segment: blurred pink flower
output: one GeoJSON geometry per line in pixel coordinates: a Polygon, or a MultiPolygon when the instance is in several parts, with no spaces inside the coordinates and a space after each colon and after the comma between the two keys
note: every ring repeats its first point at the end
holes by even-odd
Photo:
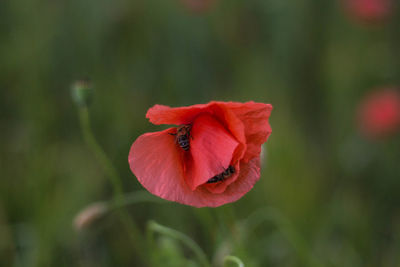
{"type": "Polygon", "coordinates": [[[358,109],[358,125],[360,130],[366,137],[374,139],[387,136],[396,132],[400,127],[400,92],[392,87],[384,90],[375,91],[367,95],[361,102],[358,109]]]}
{"type": "Polygon", "coordinates": [[[363,22],[380,22],[385,20],[391,15],[392,0],[343,0],[345,7],[352,18],[354,18],[363,22]]]}
{"type": "Polygon", "coordinates": [[[215,4],[215,0],[180,0],[185,8],[192,12],[197,13],[202,13],[206,12],[215,4]]]}

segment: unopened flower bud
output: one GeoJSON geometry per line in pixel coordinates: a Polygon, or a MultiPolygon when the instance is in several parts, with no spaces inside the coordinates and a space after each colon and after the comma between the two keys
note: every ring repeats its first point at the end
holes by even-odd
{"type": "Polygon", "coordinates": [[[96,202],[89,205],[78,213],[75,217],[73,223],[74,226],[76,230],[82,230],[88,227],[103,216],[109,209],[107,204],[104,202],[96,202]]]}
{"type": "Polygon", "coordinates": [[[82,79],[84,80],[79,80],[73,83],[71,89],[72,98],[76,104],[82,106],[86,106],[90,103],[92,96],[92,85],[90,81],[86,79],[82,79]]]}

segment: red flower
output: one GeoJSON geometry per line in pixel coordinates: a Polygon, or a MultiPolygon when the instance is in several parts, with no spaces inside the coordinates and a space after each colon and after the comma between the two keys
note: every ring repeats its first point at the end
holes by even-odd
{"type": "Polygon", "coordinates": [[[392,0],[345,0],[345,5],[350,15],[354,18],[360,20],[364,22],[377,22],[386,20],[390,15],[391,12],[392,0]]]}
{"type": "Polygon", "coordinates": [[[156,105],[149,109],[146,116],[153,124],[166,124],[183,125],[189,127],[181,131],[175,127],[158,132],[142,134],[133,144],[129,154],[130,168],[143,186],[153,194],[165,199],[197,207],[215,207],[237,200],[250,190],[260,177],[260,157],[261,145],[266,141],[272,131],[268,121],[272,108],[270,104],[250,102],[245,103],[229,102],[211,102],[207,104],[202,104],[186,107],[172,108],[161,105],[156,105]]]}
{"type": "Polygon", "coordinates": [[[367,137],[373,139],[386,136],[395,132],[399,129],[400,123],[400,93],[394,89],[389,89],[373,92],[366,96],[362,101],[358,109],[358,122],[360,131],[367,137]]]}
{"type": "Polygon", "coordinates": [[[215,0],[181,0],[181,1],[185,8],[192,12],[197,13],[203,13],[207,11],[215,4],[215,0]]]}

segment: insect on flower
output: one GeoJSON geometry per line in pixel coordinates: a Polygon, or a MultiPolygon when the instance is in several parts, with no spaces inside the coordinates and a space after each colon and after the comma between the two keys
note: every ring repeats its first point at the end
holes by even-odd
{"type": "Polygon", "coordinates": [[[183,150],[188,151],[190,147],[190,138],[192,138],[190,134],[191,126],[192,125],[182,125],[177,128],[177,132],[175,133],[168,133],[175,136],[175,140],[176,142],[183,150]]]}
{"type": "Polygon", "coordinates": [[[235,173],[235,171],[234,167],[230,165],[225,171],[213,177],[206,182],[209,183],[214,183],[219,182],[224,180],[230,176],[235,173]]]}
{"type": "Polygon", "coordinates": [[[190,106],[173,108],[161,105],[156,105],[149,109],[146,116],[153,124],[160,124],[179,125],[159,132],[146,133],[138,137],[131,147],[129,154],[129,161],[130,167],[140,183],[151,193],[164,199],[198,207],[215,207],[238,200],[249,191],[260,178],[260,159],[261,145],[266,142],[271,133],[271,128],[268,121],[273,106],[269,104],[250,102],[245,103],[231,102],[213,102],[206,104],[201,104],[190,106]]]}

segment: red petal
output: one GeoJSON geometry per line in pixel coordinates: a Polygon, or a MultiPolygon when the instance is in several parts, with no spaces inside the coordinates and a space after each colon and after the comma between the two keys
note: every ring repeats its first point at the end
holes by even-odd
{"type": "Polygon", "coordinates": [[[224,192],[224,194],[228,195],[235,194],[241,194],[241,196],[248,192],[260,178],[260,158],[256,157],[251,160],[247,163],[242,161],[240,163],[240,172],[238,177],[234,183],[230,184],[224,192]]]}
{"type": "Polygon", "coordinates": [[[204,114],[197,117],[193,122],[191,132],[190,151],[192,156],[188,163],[186,172],[188,184],[192,190],[196,190],[197,186],[201,185],[214,176],[223,172],[230,165],[233,155],[233,153],[239,144],[235,139],[215,118],[208,114],[204,114]]]}
{"type": "Polygon", "coordinates": [[[175,143],[175,138],[167,133],[172,132],[176,129],[171,128],[160,132],[148,133],[142,135],[135,141],[131,147],[129,155],[129,163],[132,171],[143,186],[151,193],[166,199],[177,201],[180,197],[182,191],[190,191],[184,180],[183,160],[182,153],[175,143]]]}
{"type": "Polygon", "coordinates": [[[209,109],[211,110],[213,115],[217,117],[224,125],[235,138],[239,141],[240,145],[236,149],[233,156],[232,160],[233,164],[240,160],[243,156],[247,146],[246,145],[245,131],[244,126],[240,119],[228,108],[224,102],[211,102],[209,105],[209,109]]]}
{"type": "Polygon", "coordinates": [[[245,194],[252,189],[255,183],[259,180],[260,174],[260,163],[259,158],[255,158],[246,163],[242,162],[240,164],[240,172],[239,176],[234,183],[230,184],[223,193],[220,194],[212,193],[203,186],[198,187],[198,189],[194,191],[192,195],[187,195],[181,203],[197,207],[217,207],[228,203],[233,202],[239,199],[245,194]]]}
{"type": "Polygon", "coordinates": [[[185,107],[172,108],[164,105],[155,105],[149,109],[146,115],[150,122],[157,125],[162,124],[173,124],[177,125],[186,124],[191,124],[194,118],[201,112],[202,112],[207,105],[203,104],[198,104],[200,105],[196,105],[185,107]]]}
{"type": "Polygon", "coordinates": [[[253,102],[241,103],[233,103],[231,102],[226,104],[233,113],[241,120],[244,125],[245,133],[246,138],[247,150],[244,156],[244,160],[247,161],[251,159],[260,155],[261,149],[261,145],[266,142],[271,133],[271,128],[268,120],[272,110],[272,105],[268,104],[258,103],[253,102]]]}
{"type": "MultiPolygon", "coordinates": [[[[238,161],[243,155],[246,148],[246,140],[244,130],[244,126],[240,119],[230,110],[226,102],[211,102],[208,104],[201,104],[185,107],[172,108],[164,105],[156,105],[149,109],[146,116],[153,124],[173,124],[177,125],[186,124],[192,124],[196,117],[203,113],[207,113],[217,118],[220,122],[237,140],[240,144],[237,148],[234,154],[233,161],[234,162],[238,161]]],[[[242,105],[241,103],[236,103],[237,104],[242,105]]],[[[231,102],[227,102],[230,103],[235,104],[231,102]]]]}

